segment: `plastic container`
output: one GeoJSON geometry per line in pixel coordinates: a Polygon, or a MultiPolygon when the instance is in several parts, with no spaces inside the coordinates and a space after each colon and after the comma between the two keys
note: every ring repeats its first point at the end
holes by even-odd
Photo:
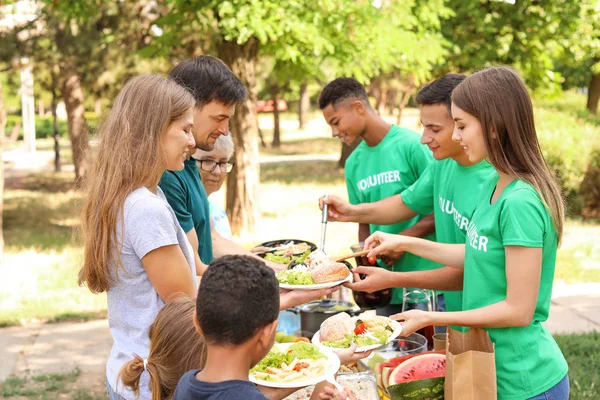
{"type": "Polygon", "coordinates": [[[390,359],[396,357],[405,355],[421,353],[427,351],[427,347],[428,343],[426,338],[422,334],[414,333],[407,337],[395,339],[373,352],[386,359],[390,359]]]}

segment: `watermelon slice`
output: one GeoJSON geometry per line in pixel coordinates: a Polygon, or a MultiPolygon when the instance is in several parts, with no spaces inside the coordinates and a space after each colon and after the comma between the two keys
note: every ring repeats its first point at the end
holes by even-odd
{"type": "Polygon", "coordinates": [[[439,377],[437,378],[424,379],[388,386],[387,390],[392,400],[444,400],[444,391],[445,377],[439,377]]]}
{"type": "Polygon", "coordinates": [[[446,356],[441,354],[431,353],[426,353],[411,358],[400,364],[394,369],[389,377],[389,385],[393,385],[423,379],[445,377],[446,356]]]}
{"type": "Polygon", "coordinates": [[[389,383],[389,377],[392,372],[395,368],[391,367],[383,367],[382,372],[382,379],[381,377],[383,387],[386,388],[388,387],[389,383]]]}

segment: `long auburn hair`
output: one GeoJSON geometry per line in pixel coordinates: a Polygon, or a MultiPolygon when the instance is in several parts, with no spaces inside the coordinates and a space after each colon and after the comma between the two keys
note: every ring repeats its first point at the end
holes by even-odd
{"type": "Polygon", "coordinates": [[[123,223],[122,211],[126,197],[138,187],[156,187],[166,166],[160,139],[170,124],[183,116],[194,104],[193,97],[183,88],[172,81],[157,75],[140,75],[129,80],[117,96],[111,109],[98,131],[100,141],[96,158],[86,180],[86,195],[83,205],[81,231],[84,243],[84,261],[78,280],[80,285],[85,284],[94,293],[106,292],[114,282],[122,265],[120,255],[122,244],[117,237],[117,223],[123,223]],[[110,274],[113,267],[115,275],[110,274]]]}
{"type": "Polygon", "coordinates": [[[548,166],[543,156],[538,139],[534,122],[534,114],[531,99],[524,83],[516,71],[508,67],[499,66],[485,69],[469,76],[455,88],[452,94],[452,102],[461,109],[477,118],[481,124],[482,131],[490,162],[498,171],[529,183],[536,189],[550,214],[560,243],[563,231],[565,208],[561,189],[554,174],[548,166]]]}
{"type": "MultiPolygon", "coordinates": [[[[206,362],[206,349],[204,339],[195,329],[193,318],[195,311],[195,301],[187,297],[181,297],[171,301],[168,301],[158,314],[149,329],[150,349],[146,369],[150,376],[150,386],[153,400],[171,399],[178,382],[185,373],[193,369],[202,369],[206,362]]],[[[119,372],[119,378],[124,385],[130,387],[137,397],[139,393],[140,378],[144,370],[144,363],[141,357],[137,356],[132,360],[126,363],[119,372]]]]}

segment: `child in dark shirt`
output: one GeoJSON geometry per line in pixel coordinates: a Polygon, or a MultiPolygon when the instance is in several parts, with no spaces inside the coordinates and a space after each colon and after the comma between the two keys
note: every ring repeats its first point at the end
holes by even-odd
{"type": "MultiPolygon", "coordinates": [[[[239,400],[259,400],[283,398],[292,393],[294,389],[279,389],[261,388],[264,394],[248,380],[249,370],[265,357],[274,343],[279,311],[279,285],[274,273],[261,261],[251,257],[231,255],[219,258],[213,261],[203,276],[198,293],[194,322],[199,333],[204,337],[207,353],[206,363],[203,368],[189,371],[180,380],[174,395],[174,400],[239,400]]],[[[316,389],[313,398],[319,398],[318,394],[325,387],[321,383],[316,389]]]]}
{"type": "Polygon", "coordinates": [[[174,399],[179,400],[203,399],[234,400],[238,399],[261,400],[267,399],[248,379],[248,372],[254,366],[269,352],[274,343],[279,307],[279,285],[274,273],[260,261],[247,256],[225,256],[213,261],[203,276],[198,292],[194,322],[198,331],[204,338],[207,349],[207,359],[203,370],[191,370],[182,377],[176,389],[174,399]]]}

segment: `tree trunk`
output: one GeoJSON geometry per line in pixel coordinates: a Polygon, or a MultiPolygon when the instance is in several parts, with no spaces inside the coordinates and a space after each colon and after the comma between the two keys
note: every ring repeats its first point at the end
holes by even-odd
{"type": "Polygon", "coordinates": [[[71,143],[76,180],[75,181],[77,187],[80,187],[82,183],[90,163],[89,158],[88,127],[84,112],[85,112],[83,94],[80,78],[74,67],[69,67],[64,69],[61,68],[64,81],[62,89],[62,93],[68,120],[68,131],[71,143]]]}
{"type": "Polygon", "coordinates": [[[100,99],[96,99],[94,104],[94,108],[95,114],[97,114],[99,117],[102,113],[102,103],[100,99]]]}
{"type": "Polygon", "coordinates": [[[55,153],[55,158],[54,162],[55,168],[55,172],[61,172],[60,151],[60,143],[59,145],[60,134],[58,129],[57,116],[57,104],[56,83],[54,80],[52,88],[52,96],[51,109],[53,120],[54,147],[55,153]]]}
{"type": "Polygon", "coordinates": [[[3,147],[4,143],[7,118],[5,110],[3,93],[2,80],[0,80],[0,267],[3,263],[3,251],[4,247],[3,232],[3,200],[4,178],[4,163],[2,160],[3,147]]]}
{"type": "Polygon", "coordinates": [[[410,75],[407,80],[405,88],[401,91],[400,100],[398,106],[397,125],[401,125],[402,114],[404,109],[413,93],[415,89],[415,80],[413,75],[410,75]]]}
{"type": "Polygon", "coordinates": [[[218,46],[218,56],[224,61],[247,88],[249,92],[249,96],[241,105],[237,106],[236,111],[231,120],[230,126],[235,146],[235,162],[236,166],[229,175],[227,181],[227,189],[226,210],[229,217],[233,234],[237,235],[254,232],[257,216],[258,189],[259,181],[258,126],[256,111],[257,90],[256,81],[256,65],[258,58],[259,42],[253,38],[241,45],[223,40],[218,46]]]}
{"type": "Polygon", "coordinates": [[[595,114],[597,113],[598,104],[600,99],[600,72],[592,75],[588,89],[587,109],[592,113],[595,114]]]}
{"type": "Polygon", "coordinates": [[[14,142],[18,140],[20,134],[21,128],[21,122],[19,122],[17,121],[13,127],[9,136],[9,140],[12,142],[14,142]]]}
{"type": "Polygon", "coordinates": [[[372,93],[375,98],[375,109],[379,115],[383,115],[385,111],[385,107],[387,95],[386,91],[383,88],[383,83],[381,77],[376,77],[372,82],[372,93]]]}
{"type": "Polygon", "coordinates": [[[338,167],[341,168],[345,168],[345,164],[347,159],[357,146],[362,142],[362,138],[358,138],[355,142],[350,145],[346,145],[345,143],[342,143],[341,154],[340,158],[338,162],[338,167]]]}
{"type": "Polygon", "coordinates": [[[38,111],[39,117],[43,118],[45,115],[45,109],[43,101],[40,99],[38,102],[38,111]]]}
{"type": "Polygon", "coordinates": [[[258,129],[258,133],[262,148],[266,148],[267,146],[261,129],[259,124],[258,129]]]}
{"type": "Polygon", "coordinates": [[[281,146],[280,133],[280,114],[278,108],[279,91],[279,87],[277,83],[275,83],[271,86],[271,90],[270,92],[272,100],[274,105],[273,114],[273,118],[274,128],[272,142],[271,144],[272,148],[278,148],[281,146]]]}
{"type": "Polygon", "coordinates": [[[310,109],[310,97],[308,93],[307,86],[308,86],[306,82],[303,82],[300,86],[300,96],[298,104],[299,129],[304,129],[308,121],[308,116],[310,109]]]}

